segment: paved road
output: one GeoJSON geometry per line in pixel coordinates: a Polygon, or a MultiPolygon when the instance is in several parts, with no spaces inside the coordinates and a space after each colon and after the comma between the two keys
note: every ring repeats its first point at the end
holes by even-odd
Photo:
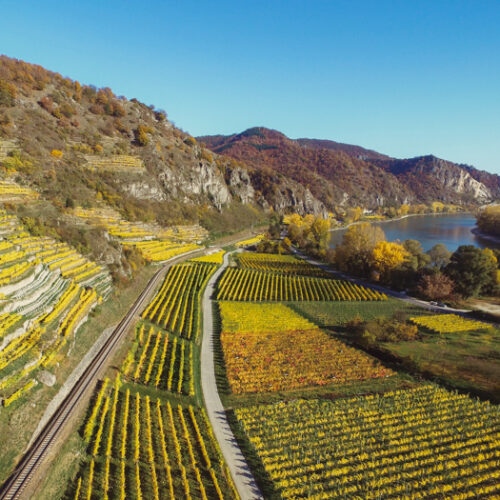
{"type": "Polygon", "coordinates": [[[210,279],[204,292],[202,305],[203,309],[203,335],[201,351],[201,383],[206,410],[215,435],[227,464],[241,500],[255,500],[264,499],[243,455],[228,422],[225,411],[218,392],[215,374],[214,357],[214,330],[211,297],[213,293],[215,283],[219,276],[227,266],[229,255],[227,252],[222,265],[210,279]]]}

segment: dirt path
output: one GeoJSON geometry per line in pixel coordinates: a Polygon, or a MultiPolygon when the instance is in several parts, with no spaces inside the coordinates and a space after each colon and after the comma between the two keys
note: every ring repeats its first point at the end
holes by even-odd
{"type": "Polygon", "coordinates": [[[264,499],[243,455],[228,422],[225,411],[218,392],[215,374],[214,359],[214,331],[211,296],[217,279],[227,266],[229,254],[225,254],[223,264],[210,279],[204,292],[202,305],[203,309],[203,335],[201,353],[201,377],[202,389],[206,410],[215,435],[227,464],[241,500],[253,500],[264,499]]]}

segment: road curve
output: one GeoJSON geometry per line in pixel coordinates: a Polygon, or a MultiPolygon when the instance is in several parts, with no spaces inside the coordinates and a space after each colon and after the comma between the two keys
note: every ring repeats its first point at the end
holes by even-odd
{"type": "Polygon", "coordinates": [[[222,265],[212,276],[207,284],[202,300],[203,320],[203,334],[201,350],[201,381],[203,396],[207,413],[215,435],[236,487],[241,500],[259,500],[263,497],[230,427],[218,392],[215,374],[214,357],[214,329],[211,297],[213,293],[215,283],[228,264],[229,253],[225,253],[222,265]]]}
{"type": "Polygon", "coordinates": [[[195,250],[173,258],[166,262],[154,275],[126,315],[120,322],[94,358],[89,364],[81,376],[45,426],[17,465],[14,471],[0,489],[0,500],[8,500],[21,499],[23,492],[36,471],[43,461],[49,450],[61,434],[65,426],[75,410],[79,401],[87,392],[93,388],[95,382],[106,362],[124,335],[136,315],[141,311],[149,297],[150,293],[154,290],[162,278],[165,271],[169,265],[182,260],[189,254],[201,252],[199,250],[195,250]]]}

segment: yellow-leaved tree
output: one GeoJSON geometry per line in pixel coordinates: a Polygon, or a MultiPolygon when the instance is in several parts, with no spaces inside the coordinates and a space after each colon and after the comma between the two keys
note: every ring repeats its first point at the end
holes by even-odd
{"type": "Polygon", "coordinates": [[[373,265],[378,272],[384,277],[388,276],[390,272],[397,268],[408,259],[410,255],[406,249],[401,245],[397,243],[385,241],[379,241],[372,251],[372,259],[373,265]]]}

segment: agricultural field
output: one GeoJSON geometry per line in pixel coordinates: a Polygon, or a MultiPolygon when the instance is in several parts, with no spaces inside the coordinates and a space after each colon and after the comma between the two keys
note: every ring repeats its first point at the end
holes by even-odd
{"type": "Polygon", "coordinates": [[[22,186],[14,182],[10,181],[0,180],[0,202],[26,202],[33,201],[39,198],[39,193],[26,186],[22,186]]]}
{"type": "Polygon", "coordinates": [[[161,320],[159,326],[143,319],[136,327],[134,338],[123,361],[121,371],[113,384],[106,378],[96,391],[79,431],[80,441],[84,443],[85,451],[79,462],[77,476],[68,481],[65,498],[78,499],[108,498],[113,499],[238,499],[228,468],[225,464],[204,409],[197,405],[200,400],[198,316],[200,293],[216,265],[202,261],[171,266],[157,294],[143,313],[145,318],[157,308],[151,318],[161,320]],[[162,319],[168,314],[178,318],[180,326],[162,319]],[[164,324],[171,326],[176,335],[162,328],[164,324]]]}
{"type": "Polygon", "coordinates": [[[226,251],[220,250],[222,251],[217,251],[203,256],[190,259],[190,262],[200,262],[220,265],[221,264],[223,263],[223,259],[225,252],[226,251]]]}
{"type": "Polygon", "coordinates": [[[160,263],[188,252],[202,248],[199,243],[207,237],[207,231],[199,225],[185,226],[162,227],[156,224],[148,224],[140,222],[130,222],[121,218],[118,213],[106,206],[98,208],[86,209],[79,207],[74,209],[70,212],[74,217],[91,225],[104,227],[110,236],[118,241],[121,245],[136,248],[147,262],[154,263],[160,263]]]}
{"type": "Polygon", "coordinates": [[[384,301],[369,301],[361,302],[357,301],[327,302],[296,302],[290,305],[295,311],[309,319],[321,327],[333,330],[337,333],[341,332],[349,321],[357,317],[366,320],[370,320],[380,317],[388,317],[398,313],[402,313],[408,316],[416,316],[423,313],[422,309],[393,298],[389,298],[384,301]]]}
{"type": "Polygon", "coordinates": [[[436,314],[438,315],[433,315],[414,317],[410,318],[410,321],[418,326],[439,334],[448,333],[458,333],[476,330],[486,330],[491,328],[491,325],[482,322],[469,319],[453,314],[436,314]]]}
{"type": "Polygon", "coordinates": [[[193,342],[186,341],[152,326],[148,326],[143,323],[136,327],[136,338],[123,367],[124,376],[131,379],[136,383],[147,385],[159,389],[186,395],[194,396],[194,371],[193,342]]]}
{"type": "Polygon", "coordinates": [[[284,304],[234,303],[236,302],[219,302],[219,307],[222,324],[222,331],[229,333],[275,332],[302,330],[310,330],[316,328],[316,325],[295,312],[284,304]]]}
{"type": "Polygon", "coordinates": [[[115,155],[107,157],[100,156],[86,155],[86,166],[91,170],[95,170],[99,171],[102,170],[119,173],[122,172],[145,172],[145,167],[142,160],[139,157],[127,155],[115,155]]]}
{"type": "Polygon", "coordinates": [[[341,301],[345,300],[362,301],[377,301],[386,300],[386,295],[375,290],[346,281],[300,276],[296,276],[270,272],[236,268],[229,268],[224,273],[219,283],[217,300],[252,301],[341,301]]]}
{"type": "Polygon", "coordinates": [[[171,332],[188,339],[195,339],[197,335],[199,319],[198,308],[198,302],[200,294],[210,276],[216,269],[217,265],[202,263],[187,263],[170,267],[163,283],[153,300],[146,308],[141,317],[171,332]]]}
{"type": "Polygon", "coordinates": [[[256,245],[261,242],[264,238],[265,234],[259,234],[259,235],[237,242],[235,246],[238,248],[242,248],[249,247],[256,245]]]}
{"type": "Polygon", "coordinates": [[[35,237],[26,232],[15,216],[0,211],[0,396],[3,400],[3,406],[8,407],[37,385],[37,374],[43,370],[54,370],[64,354],[68,341],[74,342],[77,330],[85,321],[90,311],[109,295],[111,288],[111,278],[107,269],[83,257],[70,246],[47,237],[35,237]]]}
{"type": "Polygon", "coordinates": [[[313,324],[282,304],[252,304],[229,302],[219,304],[222,322],[221,342],[228,381],[233,393],[265,392],[296,389],[309,386],[321,386],[376,378],[391,377],[392,372],[362,352],[347,346],[342,342],[330,337],[313,324]]]}
{"type": "Polygon", "coordinates": [[[106,381],[97,392],[81,431],[82,436],[87,444],[87,450],[78,477],[68,488],[67,498],[81,499],[98,498],[121,499],[125,498],[144,499],[175,499],[185,498],[214,499],[237,498],[227,469],[223,461],[204,410],[188,404],[176,404],[164,399],[144,395],[133,387],[122,387],[118,378],[114,385],[106,381]]]}
{"type": "Polygon", "coordinates": [[[476,330],[457,333],[444,333],[437,335],[424,329],[419,330],[419,339],[412,341],[393,343],[381,343],[377,348],[383,353],[389,354],[410,371],[424,374],[447,385],[491,400],[500,404],[500,366],[498,361],[500,357],[500,330],[496,328],[490,328],[486,330],[476,330]]]}
{"type": "Polygon", "coordinates": [[[268,497],[327,499],[353,497],[368,499],[393,498],[441,498],[460,499],[484,497],[493,498],[500,494],[500,443],[499,439],[500,407],[430,385],[426,385],[413,389],[353,398],[298,400],[270,405],[264,405],[235,409],[236,415],[270,480],[268,497]]]}
{"type": "Polygon", "coordinates": [[[180,244],[172,243],[169,241],[162,241],[155,240],[153,241],[129,242],[128,244],[138,249],[146,261],[155,263],[158,262],[163,262],[186,253],[203,248],[201,246],[193,243],[187,244],[180,244]]]}
{"type": "Polygon", "coordinates": [[[239,267],[246,269],[252,269],[262,271],[271,271],[285,274],[298,275],[304,275],[322,277],[328,277],[327,273],[319,267],[297,258],[291,255],[283,255],[247,252],[237,253],[237,260],[239,267]]]}

